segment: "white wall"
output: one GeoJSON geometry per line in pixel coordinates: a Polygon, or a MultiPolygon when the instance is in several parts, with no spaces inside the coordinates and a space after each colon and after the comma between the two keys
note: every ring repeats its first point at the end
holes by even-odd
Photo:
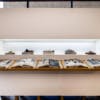
{"type": "Polygon", "coordinates": [[[98,8],[90,8],[92,9],[85,8],[81,9],[73,8],[75,9],[67,8],[33,8],[26,9],[28,8],[17,9],[0,9],[0,36],[1,40],[3,38],[9,39],[7,38],[36,38],[44,38],[48,39],[53,38],[66,38],[86,38],[100,38],[100,27],[99,29],[100,23],[100,9],[98,8]]]}
{"type": "Polygon", "coordinates": [[[52,73],[48,72],[0,72],[0,95],[67,95],[75,95],[88,96],[92,95],[95,96],[99,96],[100,94],[100,72],[70,72],[70,71],[68,72],[50,72],[52,73]]]}
{"type": "MultiPolygon", "coordinates": [[[[64,39],[69,38],[100,38],[100,9],[51,9],[46,9],[42,8],[44,9],[0,9],[0,37],[1,39],[6,38],[6,39],[11,38],[47,38],[45,39],[52,38],[60,38],[64,39]]],[[[88,72],[82,73],[84,72],[65,73],[55,72],[50,74],[47,72],[48,73],[34,72],[26,72],[28,73],[20,72],[0,72],[0,95],[100,95],[100,73],[98,72],[88,72]]]]}
{"type": "Polygon", "coordinates": [[[3,8],[3,3],[4,2],[0,1],[0,8],[3,8]]]}

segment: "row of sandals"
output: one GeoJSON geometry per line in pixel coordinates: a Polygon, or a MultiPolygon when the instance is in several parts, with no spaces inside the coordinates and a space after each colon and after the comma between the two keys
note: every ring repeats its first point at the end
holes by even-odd
{"type": "Polygon", "coordinates": [[[27,59],[11,60],[0,60],[0,68],[12,69],[13,68],[33,68],[31,69],[38,68],[62,68],[60,69],[69,68],[96,68],[100,67],[100,59],[89,59],[85,61],[78,59],[70,59],[62,60],[48,59],[39,60],[37,61],[31,58],[27,58],[27,59]]]}
{"type": "MultiPolygon", "coordinates": [[[[77,54],[77,52],[71,49],[69,49],[65,51],[65,54],[77,54]]],[[[43,54],[53,54],[54,56],[55,51],[53,50],[45,50],[44,49],[43,54]]],[[[34,51],[32,50],[27,49],[23,52],[21,53],[23,54],[34,54],[34,51]]],[[[85,52],[85,54],[92,55],[96,55],[96,53],[92,51],[87,51],[89,52],[85,52]]],[[[9,54],[16,54],[12,51],[7,52],[5,53],[6,55],[9,54]]]]}

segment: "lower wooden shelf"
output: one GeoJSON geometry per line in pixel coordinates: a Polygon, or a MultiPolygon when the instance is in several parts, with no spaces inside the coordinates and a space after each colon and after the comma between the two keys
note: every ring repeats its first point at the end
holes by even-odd
{"type": "Polygon", "coordinates": [[[100,68],[68,68],[64,69],[56,68],[39,68],[37,69],[33,68],[35,69],[29,68],[14,68],[8,69],[4,68],[0,68],[0,71],[100,71],[100,68]]]}

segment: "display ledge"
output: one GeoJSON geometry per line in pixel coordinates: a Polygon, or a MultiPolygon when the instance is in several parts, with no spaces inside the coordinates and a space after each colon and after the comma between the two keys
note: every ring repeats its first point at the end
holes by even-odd
{"type": "Polygon", "coordinates": [[[0,71],[100,71],[100,68],[68,68],[64,69],[56,68],[40,68],[36,69],[28,68],[14,68],[8,69],[4,68],[0,68],[0,71]]]}
{"type": "Polygon", "coordinates": [[[60,60],[64,60],[68,58],[68,59],[72,59],[76,58],[82,60],[87,60],[89,58],[100,59],[100,55],[77,55],[73,54],[61,55],[33,55],[29,54],[19,55],[11,55],[7,54],[9,55],[0,55],[0,60],[5,59],[15,60],[22,59],[26,58],[24,59],[28,58],[32,58],[36,60],[40,60],[46,58],[60,60]]]}

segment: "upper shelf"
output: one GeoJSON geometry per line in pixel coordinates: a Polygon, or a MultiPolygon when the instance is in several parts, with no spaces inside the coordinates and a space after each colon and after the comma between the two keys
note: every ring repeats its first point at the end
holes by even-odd
{"type": "Polygon", "coordinates": [[[67,59],[71,59],[78,58],[76,59],[86,60],[90,58],[99,59],[100,59],[100,55],[75,55],[71,54],[65,55],[36,55],[27,54],[23,55],[0,55],[0,59],[9,59],[13,60],[20,59],[28,58],[32,58],[36,60],[39,60],[47,58],[52,59],[62,60],[67,59]]]}

